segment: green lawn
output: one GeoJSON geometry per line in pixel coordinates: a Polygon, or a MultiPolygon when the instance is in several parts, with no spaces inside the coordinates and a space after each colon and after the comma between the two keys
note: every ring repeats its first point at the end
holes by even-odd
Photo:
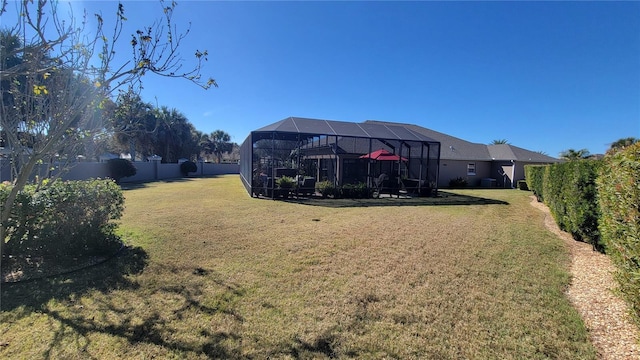
{"type": "Polygon", "coordinates": [[[299,203],[249,198],[236,175],[213,178],[151,183],[125,191],[126,210],[119,229],[130,248],[113,260],[93,268],[54,278],[2,286],[0,325],[0,358],[129,358],[138,359],[165,358],[188,359],[206,358],[297,359],[321,358],[544,359],[592,359],[597,356],[581,320],[562,292],[570,281],[567,271],[570,259],[562,242],[544,229],[542,213],[530,206],[530,193],[516,190],[461,190],[442,193],[444,197],[433,199],[316,200],[299,203]]]}

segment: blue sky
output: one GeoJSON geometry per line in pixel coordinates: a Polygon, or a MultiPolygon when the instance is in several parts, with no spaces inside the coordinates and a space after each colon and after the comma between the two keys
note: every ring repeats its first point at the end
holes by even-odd
{"type": "MultiPolygon", "coordinates": [[[[220,87],[205,91],[187,81],[148,76],[145,80],[144,101],[180,110],[198,130],[205,132],[221,129],[231,134],[233,141],[241,143],[250,131],[291,116],[360,122],[368,119],[413,123],[474,142],[489,143],[495,139],[506,139],[514,145],[554,156],[565,149],[587,149],[592,153],[603,153],[611,142],[624,137],[640,137],[640,2],[248,2],[178,1],[174,19],[179,31],[191,23],[191,32],[182,44],[183,57],[188,60],[196,49],[207,49],[210,55],[203,74],[215,77],[220,87]]],[[[129,26],[139,26],[160,18],[160,5],[154,1],[123,1],[129,26]]],[[[90,13],[101,9],[104,15],[115,12],[116,2],[73,1],[74,8],[86,7],[90,13]]],[[[130,36],[126,29],[123,38],[125,46],[130,36]]]]}

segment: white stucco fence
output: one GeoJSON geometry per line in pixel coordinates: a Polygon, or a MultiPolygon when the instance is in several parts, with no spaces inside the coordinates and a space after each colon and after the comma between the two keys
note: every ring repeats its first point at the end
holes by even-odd
{"type": "MultiPolygon", "coordinates": [[[[121,183],[140,182],[145,182],[169,179],[182,178],[183,176],[180,170],[180,164],[174,163],[161,163],[157,161],[152,161],[148,162],[133,162],[138,172],[134,176],[121,179],[121,183]]],[[[84,180],[92,178],[104,178],[108,177],[107,163],[101,162],[80,162],[60,174],[63,180],[84,180]]],[[[189,173],[189,177],[208,176],[231,174],[239,174],[239,164],[218,164],[199,162],[197,164],[197,171],[193,173],[189,173]]],[[[11,181],[9,166],[3,161],[0,171],[0,181],[11,181]]],[[[45,169],[44,165],[40,170],[41,177],[46,175],[45,169]]],[[[50,174],[54,177],[59,170],[54,166],[54,171],[50,174]]]]}

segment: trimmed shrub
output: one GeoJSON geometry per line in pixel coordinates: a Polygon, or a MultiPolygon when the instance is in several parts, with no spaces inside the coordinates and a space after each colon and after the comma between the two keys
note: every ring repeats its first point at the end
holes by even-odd
{"type": "Polygon", "coordinates": [[[323,198],[327,198],[329,196],[335,196],[336,192],[336,188],[332,182],[328,181],[321,181],[316,183],[316,190],[320,193],[323,198]]]}
{"type": "Polygon", "coordinates": [[[598,229],[599,208],[597,202],[597,196],[596,179],[602,162],[595,160],[579,160],[558,165],[565,167],[565,177],[563,191],[563,201],[565,204],[566,215],[565,224],[567,231],[572,234],[575,239],[589,243],[595,248],[599,250],[603,250],[598,229]]]}
{"type": "Polygon", "coordinates": [[[549,208],[559,228],[566,231],[566,218],[565,220],[566,209],[562,194],[563,187],[565,179],[564,178],[564,168],[558,164],[554,165],[545,166],[543,178],[543,186],[544,202],[549,208]]]}
{"type": "Polygon", "coordinates": [[[189,173],[193,172],[197,172],[197,165],[192,161],[185,161],[180,164],[180,170],[183,176],[187,177],[189,173]]]}
{"type": "Polygon", "coordinates": [[[597,196],[595,182],[597,175],[597,170],[601,163],[596,160],[580,160],[546,166],[544,172],[542,188],[545,203],[549,208],[560,229],[569,232],[577,240],[592,244],[596,248],[602,250],[597,223],[599,214],[596,198],[597,196]]]}
{"type": "Polygon", "coordinates": [[[131,161],[127,159],[118,158],[116,159],[111,159],[107,161],[107,165],[109,174],[109,177],[119,184],[122,178],[127,177],[134,176],[137,172],[137,170],[131,161]]]}
{"type": "Polygon", "coordinates": [[[366,183],[360,182],[354,186],[354,196],[356,199],[360,199],[371,198],[373,195],[373,190],[372,188],[368,188],[366,183]]]}
{"type": "MultiPolygon", "coordinates": [[[[12,216],[6,225],[8,230],[7,254],[14,256],[42,256],[46,257],[59,256],[75,257],[89,255],[100,255],[113,248],[119,242],[114,234],[115,226],[111,221],[121,218],[124,207],[124,199],[121,189],[113,180],[91,180],[89,181],[57,181],[40,190],[33,185],[28,185],[19,195],[14,204],[12,216]]],[[[11,185],[1,185],[0,190],[0,198],[6,199],[11,185]]]]}
{"type": "Polygon", "coordinates": [[[449,183],[449,187],[453,189],[455,189],[466,188],[468,184],[467,179],[466,179],[462,177],[458,177],[456,178],[450,179],[449,183]]]}
{"type": "Polygon", "coordinates": [[[519,190],[528,191],[529,189],[525,180],[518,180],[517,183],[517,187],[519,190]]]}
{"type": "Polygon", "coordinates": [[[276,185],[280,188],[285,189],[289,189],[293,188],[296,183],[295,179],[293,177],[283,176],[277,179],[276,180],[276,185]]]}
{"type": "Polygon", "coordinates": [[[544,174],[546,166],[536,165],[525,165],[525,175],[528,188],[533,192],[539,202],[545,201],[544,200],[543,192],[544,174]]]}
{"type": "Polygon", "coordinates": [[[288,198],[290,194],[291,189],[295,186],[296,182],[294,178],[286,176],[283,176],[277,179],[276,180],[276,184],[278,188],[273,191],[275,191],[274,195],[277,197],[281,197],[288,198]]]}
{"type": "Polygon", "coordinates": [[[361,182],[356,184],[344,184],[341,188],[341,194],[343,198],[359,199],[368,198],[372,197],[373,193],[373,189],[368,189],[366,183],[361,182]]]}
{"type": "Polygon", "coordinates": [[[640,325],[640,144],[634,144],[616,153],[607,155],[604,159],[604,166],[600,169],[597,181],[598,199],[601,215],[599,221],[599,229],[608,254],[617,268],[615,276],[617,281],[620,285],[620,291],[629,305],[635,321],[640,325]]]}
{"type": "Polygon", "coordinates": [[[355,198],[356,194],[355,185],[353,184],[345,184],[340,188],[342,197],[347,198],[355,198]]]}

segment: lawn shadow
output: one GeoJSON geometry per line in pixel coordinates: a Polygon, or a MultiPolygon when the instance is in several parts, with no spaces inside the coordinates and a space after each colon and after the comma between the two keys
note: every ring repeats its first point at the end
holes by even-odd
{"type": "Polygon", "coordinates": [[[70,338],[76,337],[77,354],[89,355],[91,345],[90,334],[101,333],[111,337],[125,339],[128,344],[149,344],[159,347],[158,352],[180,353],[188,357],[204,356],[208,358],[241,359],[240,351],[225,344],[239,341],[240,336],[232,331],[213,331],[205,323],[190,341],[172,334],[175,330],[175,321],[192,318],[195,314],[212,315],[217,314],[237,324],[241,324],[244,320],[241,314],[235,310],[235,302],[245,295],[245,289],[225,280],[223,276],[211,270],[195,267],[179,267],[169,264],[148,264],[148,254],[141,248],[127,248],[118,256],[102,264],[73,273],[23,282],[2,284],[2,313],[15,320],[35,314],[48,316],[52,335],[43,354],[46,359],[63,347],[70,338]],[[155,286],[141,285],[133,275],[151,271],[154,278],[166,279],[175,276],[183,280],[177,283],[173,281],[159,283],[155,286]],[[154,302],[158,299],[175,299],[175,308],[156,307],[154,302]],[[218,289],[215,300],[203,298],[205,289],[214,286],[218,289]],[[95,290],[107,296],[89,295],[90,299],[86,304],[80,299],[95,290]]]}
{"type": "Polygon", "coordinates": [[[130,190],[143,189],[148,187],[148,182],[134,182],[130,183],[120,183],[119,185],[121,189],[121,190],[125,191],[130,190]]]}
{"type": "Polygon", "coordinates": [[[283,201],[305,205],[335,208],[356,207],[407,206],[416,206],[469,205],[509,205],[506,201],[460,194],[443,191],[439,191],[437,197],[426,197],[388,196],[379,198],[363,199],[344,199],[322,198],[314,197],[308,198],[288,199],[283,201]]]}
{"type": "Polygon", "coordinates": [[[177,183],[186,182],[203,179],[218,178],[224,175],[194,175],[192,176],[157,180],[129,182],[120,183],[119,185],[123,191],[141,189],[147,188],[154,184],[163,183],[177,183]]]}
{"type": "Polygon", "coordinates": [[[99,264],[63,274],[12,283],[2,283],[1,303],[2,307],[0,311],[11,311],[21,306],[34,311],[41,308],[52,299],[63,301],[69,298],[71,294],[83,294],[93,290],[107,292],[113,289],[128,288],[135,289],[138,285],[126,276],[141,273],[147,265],[148,259],[147,253],[141,247],[124,247],[119,253],[110,259],[99,264]]]}

